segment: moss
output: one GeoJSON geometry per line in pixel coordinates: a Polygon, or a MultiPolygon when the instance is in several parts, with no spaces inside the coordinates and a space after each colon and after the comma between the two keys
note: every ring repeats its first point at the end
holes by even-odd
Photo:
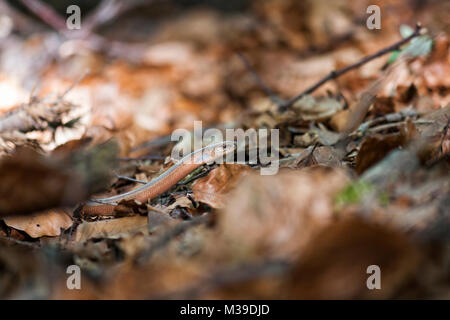
{"type": "MultiPolygon", "coordinates": [[[[367,195],[375,191],[375,185],[365,181],[357,181],[348,185],[346,188],[336,195],[335,202],[336,206],[340,207],[345,206],[351,204],[355,204],[360,203],[363,198],[367,195]]],[[[384,191],[378,193],[377,199],[380,205],[385,206],[389,205],[389,194],[384,191]]]]}

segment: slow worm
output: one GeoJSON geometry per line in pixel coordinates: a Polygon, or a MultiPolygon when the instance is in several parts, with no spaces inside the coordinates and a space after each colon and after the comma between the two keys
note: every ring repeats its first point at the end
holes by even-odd
{"type": "Polygon", "coordinates": [[[224,141],[207,146],[201,149],[197,150],[182,158],[178,162],[156,178],[147,183],[128,192],[107,198],[92,199],[83,206],[82,212],[87,215],[112,215],[120,201],[125,200],[135,200],[144,203],[164,193],[198,167],[222,158],[227,154],[235,151],[236,147],[235,143],[231,141],[224,141]]]}

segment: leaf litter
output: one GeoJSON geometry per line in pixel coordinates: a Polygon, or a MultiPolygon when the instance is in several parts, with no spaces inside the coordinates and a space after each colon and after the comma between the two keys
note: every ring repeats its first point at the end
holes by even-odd
{"type": "MultiPolygon", "coordinates": [[[[390,10],[383,13],[383,28],[375,33],[358,22],[365,13],[364,2],[271,0],[249,1],[230,12],[213,5],[179,7],[176,0],[156,17],[141,8],[160,5],[136,1],[126,8],[127,15],[116,14],[106,26],[101,20],[88,27],[85,36],[78,40],[57,25],[46,26],[46,16],[18,9],[10,2],[0,1],[0,7],[13,22],[11,29],[0,29],[0,264],[0,298],[91,299],[120,298],[341,299],[449,298],[449,273],[450,187],[449,183],[450,121],[450,38],[443,7],[438,1],[413,4],[409,1],[379,1],[380,7],[389,6],[390,10]],[[262,163],[218,164],[202,166],[153,200],[143,203],[132,200],[123,200],[109,216],[83,214],[82,207],[93,197],[121,194],[156,177],[172,166],[170,133],[181,127],[192,131],[195,120],[203,120],[203,128],[279,129],[280,144],[277,150],[279,172],[271,177],[258,174],[262,163]],[[70,291],[65,286],[65,268],[73,262],[82,268],[83,291],[70,291]],[[366,290],[367,266],[375,264],[383,270],[383,290],[366,290]],[[150,32],[130,32],[149,28],[150,32]]],[[[56,10],[49,11],[54,21],[65,23],[56,10]]]]}

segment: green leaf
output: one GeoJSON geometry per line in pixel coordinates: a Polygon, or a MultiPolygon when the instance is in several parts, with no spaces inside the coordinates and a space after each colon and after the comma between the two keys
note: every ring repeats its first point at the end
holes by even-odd
{"type": "Polygon", "coordinates": [[[388,64],[392,64],[397,58],[399,55],[401,51],[400,50],[396,50],[392,52],[389,57],[387,62],[388,64]]]}
{"type": "MultiPolygon", "coordinates": [[[[426,56],[431,52],[433,41],[429,35],[423,35],[412,39],[409,44],[399,51],[400,50],[393,51],[389,57],[387,63],[391,64],[401,55],[405,55],[411,57],[426,56]]],[[[410,36],[414,33],[414,29],[407,25],[401,25],[399,31],[402,37],[406,38],[410,36]]]]}
{"type": "Polygon", "coordinates": [[[428,55],[431,51],[433,43],[432,39],[428,35],[424,35],[418,37],[411,40],[410,44],[403,49],[401,53],[403,56],[403,54],[408,55],[412,57],[424,56],[428,55]]]}
{"type": "Polygon", "coordinates": [[[374,186],[368,182],[362,181],[356,181],[348,186],[336,196],[335,201],[338,206],[344,206],[342,205],[352,204],[360,202],[363,197],[367,194],[374,190],[374,186]]]}
{"type": "Polygon", "coordinates": [[[401,25],[399,31],[402,37],[405,38],[409,37],[410,36],[414,33],[414,29],[407,25],[403,25],[405,24],[401,25]]]}

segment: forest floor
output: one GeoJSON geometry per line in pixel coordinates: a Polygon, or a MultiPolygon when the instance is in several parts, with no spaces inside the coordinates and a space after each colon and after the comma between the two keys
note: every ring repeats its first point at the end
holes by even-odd
{"type": "MultiPolygon", "coordinates": [[[[450,3],[441,1],[385,0],[374,1],[276,0],[254,1],[228,8],[218,5],[180,5],[181,1],[101,1],[98,7],[82,9],[81,30],[68,30],[64,13],[39,0],[0,1],[0,297],[14,299],[223,299],[374,299],[429,298],[450,299],[450,3]],[[159,176],[166,182],[169,168],[180,165],[174,158],[172,134],[181,128],[190,133],[179,145],[190,153],[200,125],[205,130],[254,132],[259,143],[239,146],[233,156],[244,155],[242,163],[208,163],[186,173],[160,194],[142,200],[126,199],[112,205],[112,211],[103,214],[90,199],[122,194],[159,176]],[[372,3],[381,9],[381,30],[367,28],[368,8],[372,3]],[[381,274],[381,289],[376,274],[381,274]]],[[[200,148],[212,142],[204,138],[200,148]]]]}

